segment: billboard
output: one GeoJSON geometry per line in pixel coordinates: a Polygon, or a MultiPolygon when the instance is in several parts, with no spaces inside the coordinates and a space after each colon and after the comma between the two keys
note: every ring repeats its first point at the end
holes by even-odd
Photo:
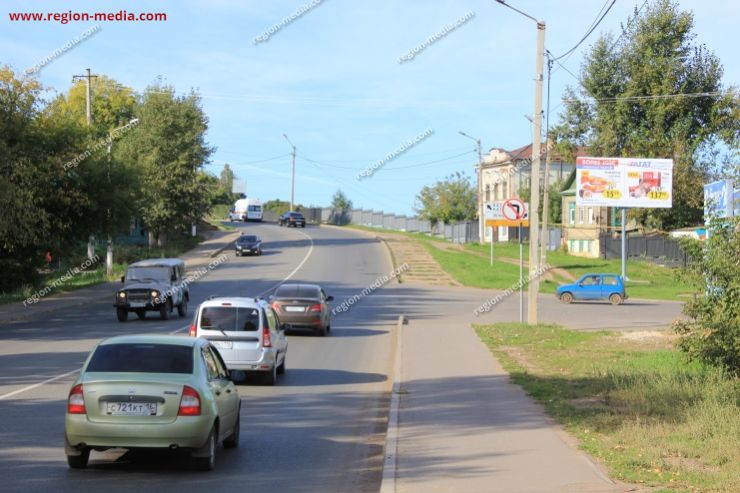
{"type": "Polygon", "coordinates": [[[637,208],[672,208],[672,189],[673,159],[590,157],[578,157],[576,161],[576,205],[582,206],[632,207],[637,208]]]}
{"type": "Polygon", "coordinates": [[[733,216],[734,206],[734,192],[732,180],[722,180],[704,185],[704,210],[705,220],[708,221],[710,216],[714,215],[718,218],[725,218],[733,216]]]}

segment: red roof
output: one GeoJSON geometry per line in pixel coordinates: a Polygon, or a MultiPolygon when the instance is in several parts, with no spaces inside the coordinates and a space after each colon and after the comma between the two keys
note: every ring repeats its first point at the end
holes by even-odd
{"type": "MultiPolygon", "coordinates": [[[[524,146],[507,152],[512,161],[525,160],[530,160],[532,157],[532,144],[528,144],[524,146]]],[[[575,156],[578,157],[588,155],[588,148],[584,146],[577,146],[575,156]]],[[[555,152],[551,154],[551,160],[556,162],[565,161],[558,153],[555,152]]],[[[541,145],[541,153],[545,148],[546,144],[544,141],[541,145]]]]}

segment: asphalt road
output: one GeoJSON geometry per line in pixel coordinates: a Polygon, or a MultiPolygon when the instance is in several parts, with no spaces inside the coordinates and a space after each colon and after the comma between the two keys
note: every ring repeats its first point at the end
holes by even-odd
{"type": "Polygon", "coordinates": [[[228,250],[229,260],[192,285],[189,316],[162,321],[152,312],[145,321],[117,322],[112,304],[108,300],[65,309],[43,317],[5,324],[0,331],[0,418],[2,491],[108,491],[239,491],[352,492],[379,491],[390,384],[388,376],[392,363],[390,331],[398,314],[395,309],[379,309],[384,296],[371,296],[334,319],[330,337],[321,338],[303,334],[290,334],[286,372],[274,388],[247,384],[238,386],[242,402],[242,445],[236,450],[219,449],[216,471],[207,474],[189,471],[186,458],[172,453],[93,452],[88,470],[68,470],[63,449],[63,419],[68,389],[89,350],[102,338],[125,333],[185,333],[198,303],[211,295],[266,295],[285,279],[321,283],[339,302],[358,293],[392,270],[389,254],[381,243],[357,233],[325,228],[288,229],[266,224],[251,224],[239,226],[264,237],[264,254],[260,257],[236,257],[228,250]]]}
{"type": "MultiPolygon", "coordinates": [[[[445,491],[445,486],[467,484],[484,485],[494,477],[508,481],[500,491],[539,491],[538,485],[570,481],[585,476],[577,451],[552,444],[544,415],[526,422],[524,439],[536,457],[522,453],[519,441],[501,442],[492,454],[487,433],[522,429],[521,406],[500,410],[493,405],[513,395],[524,402],[522,390],[501,389],[506,377],[473,334],[469,324],[517,320],[518,295],[505,296],[479,317],[473,311],[499,293],[479,289],[434,287],[417,284],[380,284],[393,268],[386,247],[371,235],[332,227],[288,229],[266,224],[239,225],[262,236],[265,243],[262,257],[235,257],[229,249],[229,259],[192,285],[189,316],[162,321],[153,313],[144,321],[117,322],[111,300],[98,301],[89,306],[76,306],[0,326],[0,468],[4,473],[0,492],[127,491],[178,491],[375,492],[379,490],[396,338],[394,328],[398,315],[405,314],[412,322],[405,334],[403,371],[410,394],[401,398],[402,443],[398,469],[403,491],[445,491]],[[247,384],[238,386],[242,400],[242,438],[239,450],[219,450],[215,472],[205,473],[190,471],[185,457],[170,453],[93,452],[88,470],[68,470],[63,449],[63,421],[68,389],[87,353],[102,338],[125,333],[185,333],[198,303],[212,295],[266,296],[283,280],[319,282],[335,299],[334,307],[357,295],[351,308],[334,316],[330,338],[290,334],[286,373],[274,388],[247,384]],[[556,456],[569,463],[535,481],[529,474],[532,464],[556,456]],[[495,420],[487,419],[489,408],[498,413],[495,420]],[[372,285],[376,288],[365,297],[361,292],[372,285]],[[469,451],[486,450],[480,457],[469,451]]],[[[541,295],[541,320],[584,330],[610,327],[622,330],[643,330],[664,325],[681,312],[678,303],[631,300],[617,308],[605,303],[560,304],[552,295],[541,295]]]]}

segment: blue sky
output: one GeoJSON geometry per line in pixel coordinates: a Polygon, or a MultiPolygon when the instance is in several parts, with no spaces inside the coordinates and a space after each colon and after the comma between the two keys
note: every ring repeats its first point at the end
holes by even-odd
{"type": "MultiPolygon", "coordinates": [[[[282,136],[285,132],[298,149],[296,201],[308,205],[328,205],[335,190],[342,189],[357,206],[410,215],[417,191],[455,171],[474,172],[474,143],[456,133],[461,130],[482,139],[484,150],[493,147],[512,149],[531,142],[531,127],[524,115],[533,112],[535,23],[490,0],[326,0],[261,43],[253,44],[254,38],[312,0],[247,1],[233,0],[195,1],[10,1],[4,1],[0,23],[0,62],[22,72],[95,24],[89,22],[10,22],[6,13],[31,11],[166,12],[167,22],[132,23],[104,22],[99,32],[42,68],[39,80],[52,91],[67,91],[72,77],[89,67],[141,92],[159,76],[183,93],[193,88],[202,93],[204,110],[211,121],[207,141],[217,148],[207,169],[217,174],[227,161],[240,179],[247,180],[249,197],[289,199],[290,187],[290,146],[282,136]],[[429,128],[434,133],[360,182],[355,175],[429,128]],[[407,62],[399,65],[398,58],[471,11],[475,16],[407,62]]],[[[740,6],[732,0],[681,0],[681,8],[694,11],[696,37],[719,56],[725,68],[725,86],[740,82],[740,62],[733,37],[740,19],[740,6]]],[[[604,4],[603,0],[508,0],[513,5],[547,22],[546,47],[557,56],[572,47],[584,34],[604,4]]],[[[595,32],[564,64],[576,74],[584,51],[602,31],[619,33],[619,26],[642,0],[619,0],[595,32]]],[[[563,87],[577,83],[564,69],[553,73],[551,121],[556,121],[563,87]]]]}

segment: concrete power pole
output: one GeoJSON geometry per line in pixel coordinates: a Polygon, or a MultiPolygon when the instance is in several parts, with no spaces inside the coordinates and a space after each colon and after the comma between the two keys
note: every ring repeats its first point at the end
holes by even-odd
{"type": "Polygon", "coordinates": [[[545,33],[546,27],[545,22],[537,21],[536,79],[535,84],[533,135],[532,152],[531,195],[529,212],[530,216],[529,263],[528,304],[528,324],[533,325],[538,323],[539,261],[539,220],[540,168],[542,108],[542,93],[545,46],[545,33]]]}
{"type": "Polygon", "coordinates": [[[290,211],[294,211],[294,201],[295,179],[295,167],[296,151],[296,147],[290,140],[285,132],[282,136],[288,141],[292,148],[292,171],[291,186],[290,211]]]}
{"type": "MultiPolygon", "coordinates": [[[[97,75],[92,75],[90,68],[86,68],[86,75],[74,75],[72,80],[75,81],[79,79],[85,79],[86,83],[86,122],[89,127],[92,122],[91,95],[91,80],[97,77],[97,75]]],[[[95,239],[94,235],[90,235],[88,239],[87,254],[89,260],[93,259],[95,255],[95,239]]]]}
{"type": "Polygon", "coordinates": [[[77,75],[73,76],[73,82],[79,79],[85,79],[86,83],[86,115],[87,125],[91,125],[92,121],[91,94],[91,80],[99,76],[91,74],[91,69],[87,67],[85,75],[77,75]]]}

